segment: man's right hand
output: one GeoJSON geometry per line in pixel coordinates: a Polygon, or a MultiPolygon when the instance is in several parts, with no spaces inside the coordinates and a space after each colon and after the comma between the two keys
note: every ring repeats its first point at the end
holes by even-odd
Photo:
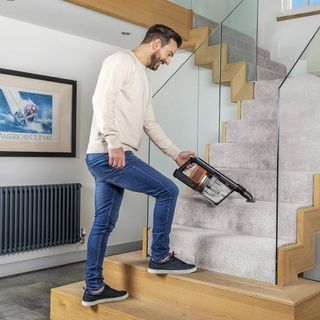
{"type": "Polygon", "coordinates": [[[125,155],[124,151],[122,147],[118,148],[112,149],[108,149],[109,157],[109,165],[117,169],[123,169],[123,168],[125,165],[125,155]]]}

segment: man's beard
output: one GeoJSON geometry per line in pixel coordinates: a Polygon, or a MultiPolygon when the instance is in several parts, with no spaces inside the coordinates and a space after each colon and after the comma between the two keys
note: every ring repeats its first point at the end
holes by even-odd
{"type": "Polygon", "coordinates": [[[163,63],[161,59],[160,60],[160,55],[159,50],[155,52],[152,55],[150,59],[151,59],[150,64],[149,63],[148,68],[154,71],[156,71],[160,65],[161,64],[163,63]]]}

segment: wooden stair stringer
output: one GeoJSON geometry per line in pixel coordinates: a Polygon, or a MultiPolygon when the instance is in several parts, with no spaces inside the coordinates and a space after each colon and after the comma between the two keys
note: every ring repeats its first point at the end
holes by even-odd
{"type": "Polygon", "coordinates": [[[231,100],[234,102],[253,99],[254,95],[254,84],[251,82],[247,82],[247,64],[245,61],[241,61],[233,63],[228,63],[228,48],[227,44],[209,46],[208,43],[209,29],[207,27],[203,28],[192,29],[190,32],[190,37],[188,41],[184,41],[181,47],[183,49],[195,49],[195,64],[198,66],[210,66],[212,70],[212,75],[213,83],[220,83],[220,66],[219,62],[221,58],[221,83],[224,85],[231,86],[231,100]],[[220,56],[220,46],[221,48],[221,57],[220,56]]]}
{"type": "MultiPolygon", "coordinates": [[[[208,39],[209,31],[208,27],[202,27],[204,28],[199,28],[191,29],[190,32],[189,39],[182,42],[180,49],[184,49],[188,51],[193,51],[197,49],[201,44],[205,44],[205,41],[208,39]]],[[[207,42],[207,47],[208,45],[208,40],[207,42]]]]}
{"type": "Polygon", "coordinates": [[[215,50],[213,46],[209,46],[208,42],[209,30],[207,26],[202,28],[198,28],[190,30],[190,37],[188,41],[183,41],[182,45],[181,45],[180,49],[184,49],[188,51],[194,51],[195,57],[195,64],[198,66],[209,66],[210,69],[214,59],[215,50]]]}
{"type": "Polygon", "coordinates": [[[235,102],[240,102],[244,100],[250,100],[254,99],[254,82],[248,82],[246,83],[245,83],[233,98],[235,102]]]}
{"type": "MultiPolygon", "coordinates": [[[[232,63],[227,63],[228,59],[228,48],[227,44],[222,44],[221,61],[222,61],[221,68],[221,83],[231,87],[231,100],[233,103],[244,100],[250,100],[254,98],[254,82],[247,82],[247,62],[243,61],[236,62],[232,63]]],[[[213,66],[213,83],[219,84],[220,80],[219,56],[220,46],[215,46],[217,53],[215,53],[214,57],[219,57],[218,59],[215,59],[213,66]]]]}
{"type": "Polygon", "coordinates": [[[309,208],[302,208],[298,209],[297,234],[297,243],[280,247],[278,250],[278,284],[281,286],[287,286],[297,281],[299,274],[311,269],[315,266],[316,252],[316,236],[320,231],[320,174],[314,174],[314,192],[313,207],[309,208]]]}
{"type": "MultiPolygon", "coordinates": [[[[221,71],[222,74],[221,79],[221,83],[225,85],[229,85],[231,88],[231,100],[233,103],[244,100],[249,100],[253,99],[254,87],[254,82],[247,82],[247,63],[244,61],[239,61],[239,62],[227,64],[224,65],[221,71]]],[[[216,68],[213,73],[213,83],[220,83],[219,74],[219,70],[216,68]]]]}

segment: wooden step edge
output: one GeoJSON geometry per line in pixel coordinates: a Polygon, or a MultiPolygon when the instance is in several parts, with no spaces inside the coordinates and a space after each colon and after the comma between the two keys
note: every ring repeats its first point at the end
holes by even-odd
{"type": "Polygon", "coordinates": [[[233,102],[238,101],[236,98],[239,93],[247,83],[247,64],[246,62],[242,62],[238,64],[237,63],[235,67],[234,68],[236,71],[231,74],[232,78],[231,83],[231,99],[233,102]]]}
{"type": "Polygon", "coordinates": [[[210,144],[205,144],[204,156],[204,160],[208,163],[210,163],[210,144]]]}
{"type": "Polygon", "coordinates": [[[213,47],[209,46],[199,47],[195,52],[195,65],[199,66],[204,65],[211,65],[211,69],[215,58],[215,52],[213,47]]]}
{"type": "Polygon", "coordinates": [[[221,82],[220,79],[215,79],[214,78],[213,83],[218,85],[219,84],[221,83],[221,85],[229,87],[231,86],[231,82],[227,80],[221,79],[221,82]]]}
{"type": "Polygon", "coordinates": [[[212,63],[207,63],[209,64],[200,64],[199,66],[204,69],[212,70],[212,63]]]}
{"type": "Polygon", "coordinates": [[[313,189],[314,187],[313,194],[313,206],[317,208],[319,208],[320,206],[320,173],[314,175],[313,184],[313,189]]]}
{"type": "Polygon", "coordinates": [[[213,45],[209,46],[212,47],[215,54],[219,59],[218,58],[217,63],[219,63],[220,56],[220,47],[221,49],[221,55],[222,67],[228,64],[228,44],[226,43],[221,44],[223,45],[213,45]]]}
{"type": "Polygon", "coordinates": [[[150,320],[148,319],[159,320],[167,319],[174,320],[179,320],[183,318],[195,320],[209,320],[213,319],[204,313],[193,311],[191,306],[187,306],[180,308],[168,301],[153,300],[152,297],[146,297],[142,299],[130,296],[129,298],[121,301],[101,304],[93,307],[85,307],[81,305],[82,297],[82,288],[83,282],[79,282],[52,289],[51,294],[51,320],[74,319],[80,320],[89,319],[127,320],[138,319],[150,320]]]}
{"type": "Polygon", "coordinates": [[[250,100],[254,99],[254,82],[246,82],[242,87],[237,93],[232,96],[232,102],[237,103],[235,102],[246,100],[250,100]]]}
{"type": "MultiPolygon", "coordinates": [[[[237,62],[224,64],[222,69],[222,73],[228,73],[234,76],[235,75],[242,69],[246,66],[246,62],[241,61],[237,62]]],[[[233,79],[231,78],[228,80],[230,81],[233,79]]]]}
{"type": "Polygon", "coordinates": [[[99,320],[106,319],[106,315],[109,320],[135,320],[142,319],[127,313],[120,310],[115,309],[113,306],[124,301],[114,303],[102,304],[98,306],[90,307],[85,307],[81,305],[82,299],[82,290],[83,282],[79,282],[73,284],[51,289],[50,306],[50,320],[58,320],[73,319],[82,320],[95,319],[99,320]]]}
{"type": "Polygon", "coordinates": [[[221,124],[221,143],[226,143],[227,129],[227,121],[222,121],[221,124]]]}
{"type": "Polygon", "coordinates": [[[51,292],[56,292],[66,297],[71,298],[77,301],[81,301],[82,295],[83,291],[84,293],[85,282],[83,281],[78,281],[80,282],[73,283],[72,286],[75,286],[77,291],[77,294],[72,293],[70,289],[68,290],[69,286],[71,289],[70,284],[57,287],[51,289],[51,292]],[[80,293],[81,291],[81,295],[80,293]]]}
{"type": "Polygon", "coordinates": [[[237,73],[239,70],[240,69],[244,67],[247,63],[246,61],[236,61],[238,62],[229,63],[225,65],[225,69],[233,69],[234,73],[237,73]]]}
{"type": "Polygon", "coordinates": [[[240,100],[237,100],[236,105],[237,110],[236,113],[237,114],[236,118],[237,120],[241,120],[241,116],[242,112],[241,110],[242,104],[240,100]]]}
{"type": "MultiPolygon", "coordinates": [[[[221,69],[222,76],[221,77],[221,82],[224,83],[230,83],[239,72],[246,67],[246,63],[244,62],[238,62],[234,63],[228,63],[224,65],[223,66],[221,69]]],[[[213,81],[215,83],[220,82],[220,80],[219,71],[215,73],[214,72],[213,81]]]]}
{"type": "Polygon", "coordinates": [[[199,28],[195,28],[190,30],[189,40],[183,41],[180,47],[180,49],[189,49],[191,48],[196,49],[205,42],[209,35],[209,28],[207,27],[203,27],[199,28]]]}
{"type": "MultiPolygon", "coordinates": [[[[220,66],[219,62],[220,58],[220,45],[215,45],[217,46],[213,46],[214,50],[214,53],[215,57],[219,57],[216,59],[214,59],[212,66],[213,67],[212,74],[212,82],[218,84],[216,83],[220,83],[220,66]]],[[[221,70],[225,69],[224,68],[226,64],[227,66],[228,56],[228,46],[227,44],[223,44],[221,47],[221,70]]],[[[231,82],[227,81],[229,82],[222,82],[222,84],[226,84],[227,85],[231,82]]],[[[224,73],[221,71],[222,75],[224,73]]]]}

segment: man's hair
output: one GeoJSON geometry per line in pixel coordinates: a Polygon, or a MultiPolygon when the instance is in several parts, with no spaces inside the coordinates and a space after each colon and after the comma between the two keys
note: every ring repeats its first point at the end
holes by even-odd
{"type": "Polygon", "coordinates": [[[164,25],[159,24],[155,24],[149,28],[141,44],[149,43],[155,39],[160,38],[162,47],[169,43],[170,39],[173,39],[177,44],[178,49],[181,46],[182,42],[181,36],[179,34],[169,27],[164,25]]]}

